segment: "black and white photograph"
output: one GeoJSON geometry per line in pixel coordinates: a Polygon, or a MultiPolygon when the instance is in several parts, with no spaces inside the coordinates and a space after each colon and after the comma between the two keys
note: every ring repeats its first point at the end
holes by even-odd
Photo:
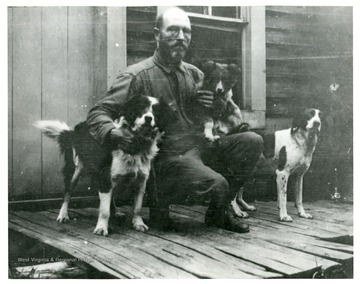
{"type": "Polygon", "coordinates": [[[354,280],[354,82],[354,22],[357,3],[346,1],[306,1],[278,5],[270,2],[210,1],[210,7],[199,1],[166,3],[121,1],[74,4],[57,2],[51,6],[23,1],[7,1],[6,11],[7,61],[7,148],[7,199],[4,205],[8,218],[7,261],[2,265],[9,279],[350,279],[354,280]]]}

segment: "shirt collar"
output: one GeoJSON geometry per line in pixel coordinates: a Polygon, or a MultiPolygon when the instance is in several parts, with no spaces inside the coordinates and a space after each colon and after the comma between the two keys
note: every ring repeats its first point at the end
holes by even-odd
{"type": "MultiPolygon", "coordinates": [[[[169,65],[160,55],[157,49],[156,49],[153,56],[155,64],[156,64],[164,70],[165,72],[170,73],[173,71],[173,70],[169,65]]],[[[180,64],[175,70],[180,70],[185,73],[185,68],[183,63],[181,60],[180,64]]]]}

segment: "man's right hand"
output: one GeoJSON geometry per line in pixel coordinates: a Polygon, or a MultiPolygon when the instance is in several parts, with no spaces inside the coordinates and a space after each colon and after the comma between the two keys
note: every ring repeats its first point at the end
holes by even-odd
{"type": "Polygon", "coordinates": [[[130,153],[134,153],[132,152],[136,151],[137,144],[134,137],[133,133],[129,130],[125,128],[115,128],[110,131],[110,140],[111,144],[115,146],[115,145],[121,149],[125,152],[130,153]]]}

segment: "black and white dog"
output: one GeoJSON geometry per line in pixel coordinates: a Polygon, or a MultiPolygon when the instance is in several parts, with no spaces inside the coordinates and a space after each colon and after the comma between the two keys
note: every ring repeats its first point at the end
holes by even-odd
{"type": "Polygon", "coordinates": [[[209,111],[196,109],[197,118],[204,127],[204,136],[211,142],[213,142],[220,138],[220,134],[228,134],[247,131],[249,126],[248,124],[243,122],[243,118],[240,109],[233,100],[233,94],[232,89],[236,83],[241,72],[237,65],[233,64],[221,64],[213,61],[209,61],[199,66],[204,74],[204,80],[199,84],[198,89],[206,90],[214,92],[213,108],[209,111]]]}
{"type": "MultiPolygon", "coordinates": [[[[292,218],[288,215],[286,206],[287,202],[287,187],[289,176],[294,174],[295,178],[295,194],[296,198],[295,203],[300,217],[310,219],[314,218],[310,214],[306,213],[304,209],[302,200],[303,182],[303,176],[309,168],[312,161],[312,156],[316,146],[321,128],[321,112],[317,109],[306,109],[297,115],[293,120],[292,127],[288,129],[275,131],[275,143],[274,156],[271,161],[267,166],[276,172],[277,195],[279,211],[279,221],[291,222],[292,218]]],[[[242,195],[243,191],[243,186],[231,204],[236,214],[240,217],[248,217],[247,213],[242,211],[240,206],[249,211],[257,210],[254,206],[249,206],[243,199],[242,195]]],[[[264,155],[262,158],[265,159],[264,155]]]]}
{"type": "Polygon", "coordinates": [[[90,134],[86,122],[79,123],[73,130],[63,122],[55,121],[38,121],[35,125],[47,136],[57,141],[61,152],[65,158],[65,165],[63,170],[65,185],[65,196],[57,221],[62,222],[69,221],[68,210],[71,194],[84,170],[91,175],[92,180],[96,182],[99,190],[100,204],[98,220],[94,233],[100,235],[108,236],[108,226],[111,209],[116,212],[116,207],[112,201],[112,197],[115,190],[123,190],[128,188],[134,191],[134,212],[132,222],[134,229],[140,231],[147,231],[148,227],[143,221],[141,214],[144,193],[151,167],[151,162],[159,150],[157,144],[161,136],[155,124],[154,107],[159,103],[156,98],[138,95],[131,98],[126,102],[123,108],[123,116],[113,122],[115,127],[127,134],[133,135],[137,143],[131,153],[124,152],[118,145],[114,145],[108,150],[99,144],[90,134]]]}

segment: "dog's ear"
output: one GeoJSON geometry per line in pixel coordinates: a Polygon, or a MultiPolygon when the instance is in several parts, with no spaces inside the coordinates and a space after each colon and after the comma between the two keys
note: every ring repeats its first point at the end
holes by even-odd
{"type": "Polygon", "coordinates": [[[216,66],[216,62],[212,61],[208,61],[204,63],[203,63],[201,67],[201,69],[205,74],[209,74],[213,71],[214,71],[217,65],[216,66]]]}
{"type": "Polygon", "coordinates": [[[228,70],[230,73],[231,74],[237,77],[240,76],[241,72],[241,69],[235,64],[229,64],[228,66],[228,70]]]}
{"type": "Polygon", "coordinates": [[[298,129],[305,129],[306,127],[308,118],[306,116],[304,112],[300,112],[294,117],[291,130],[291,134],[295,133],[298,129]]]}

